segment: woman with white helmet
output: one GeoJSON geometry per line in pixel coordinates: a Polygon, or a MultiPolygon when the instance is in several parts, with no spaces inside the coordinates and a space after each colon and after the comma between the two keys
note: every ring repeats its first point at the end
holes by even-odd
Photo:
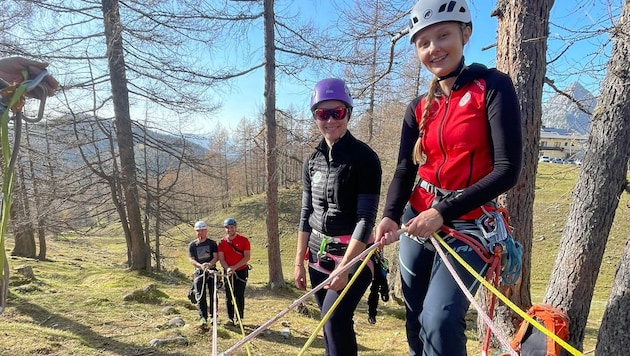
{"type": "MultiPolygon", "coordinates": [[[[381,168],[378,156],[368,145],[354,137],[347,128],[353,106],[353,100],[344,81],[335,77],[318,81],[313,92],[310,106],[314,121],[323,137],[314,151],[304,163],[302,178],[303,183],[302,206],[298,231],[294,278],[296,288],[306,289],[306,262],[312,288],[326,280],[335,269],[345,265],[365,250],[369,243],[373,242],[372,231],[375,223],[381,186],[381,168]]],[[[353,356],[358,354],[353,319],[354,311],[372,280],[371,268],[363,268],[324,326],[325,355],[353,356]]],[[[349,275],[356,274],[356,266],[331,280],[326,288],[316,292],[315,298],[323,316],[328,312],[349,280],[349,275]]]]}
{"type": "MultiPolygon", "coordinates": [[[[412,8],[409,35],[420,61],[434,76],[427,93],[413,100],[408,106],[402,127],[397,167],[388,192],[382,220],[377,227],[376,240],[386,244],[399,240],[402,288],[406,304],[406,330],[411,355],[434,355],[451,356],[466,355],[465,316],[470,303],[444,265],[427,238],[445,226],[482,236],[475,220],[495,209],[494,199],[517,183],[521,167],[522,143],[519,104],[512,82],[507,75],[479,64],[465,65],[463,50],[472,33],[471,15],[465,0],[421,0],[412,8]],[[408,232],[399,236],[396,232],[402,222],[408,232]]],[[[489,267],[469,246],[454,238],[448,243],[477,272],[483,273],[489,267]]],[[[458,275],[474,294],[480,284],[453,258],[448,257],[458,275]]]]}

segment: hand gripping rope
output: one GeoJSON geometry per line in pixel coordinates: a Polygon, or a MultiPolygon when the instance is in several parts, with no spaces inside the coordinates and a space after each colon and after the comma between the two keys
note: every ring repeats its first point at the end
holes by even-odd
{"type": "Polygon", "coordinates": [[[18,155],[21,135],[22,121],[31,122],[39,122],[42,118],[47,94],[42,86],[44,92],[40,101],[39,111],[36,119],[29,119],[22,112],[25,102],[25,94],[41,86],[40,85],[42,80],[50,74],[45,70],[32,80],[28,80],[28,73],[24,70],[22,74],[25,79],[22,83],[9,84],[0,80],[0,93],[1,97],[0,104],[1,115],[0,120],[0,143],[3,157],[2,166],[2,180],[0,236],[0,273],[1,277],[0,286],[0,314],[4,311],[8,294],[9,270],[4,241],[10,215],[12,189],[14,182],[14,170],[18,155]],[[13,122],[13,149],[11,149],[9,139],[9,122],[12,118],[13,122]],[[9,117],[9,111],[13,112],[13,116],[9,117]]]}
{"type": "MultiPolygon", "coordinates": [[[[225,355],[226,356],[240,348],[244,344],[248,342],[267,329],[275,322],[296,307],[302,304],[307,299],[324,287],[339,274],[345,272],[362,259],[369,260],[366,256],[370,255],[378,248],[382,246],[379,244],[374,244],[365,250],[346,264],[346,265],[339,268],[331,273],[328,278],[296,300],[269,320],[257,328],[230,348],[220,354],[221,356],[225,355]]],[[[353,282],[354,278],[349,281],[348,286],[353,282]]],[[[339,300],[342,296],[341,294],[338,298],[339,300]]],[[[400,234],[403,230],[399,230],[400,234]]]]}
{"type": "MultiPolygon", "coordinates": [[[[511,347],[504,338],[498,336],[494,326],[488,316],[484,313],[458,277],[452,266],[448,261],[444,252],[438,245],[442,245],[447,251],[452,256],[473,276],[485,287],[496,296],[510,308],[536,328],[559,344],[573,356],[583,356],[583,354],[556,335],[547,329],[541,324],[518,307],[499,291],[495,287],[479,274],[469,265],[437,234],[433,232],[431,240],[440,256],[462,290],[467,296],[478,312],[482,316],[489,326],[492,325],[492,329],[497,337],[510,353],[512,355],[518,355],[511,347]]],[[[456,232],[455,230],[449,230],[449,233],[456,232]]]]}

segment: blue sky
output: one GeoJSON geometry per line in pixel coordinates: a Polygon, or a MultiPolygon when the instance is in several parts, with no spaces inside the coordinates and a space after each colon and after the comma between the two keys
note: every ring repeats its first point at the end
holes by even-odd
{"type": "MultiPolygon", "coordinates": [[[[568,43],[566,38],[578,36],[564,29],[577,29],[586,26],[602,27],[598,23],[602,19],[615,20],[618,16],[618,10],[608,8],[606,0],[577,0],[575,1],[556,1],[551,13],[550,37],[548,55],[548,59],[565,49],[568,43]]],[[[261,111],[263,106],[263,70],[261,69],[234,81],[229,91],[224,92],[221,99],[224,107],[214,116],[216,120],[199,122],[189,128],[199,133],[212,131],[218,123],[229,129],[233,129],[243,117],[252,117],[261,111]]],[[[555,72],[547,74],[558,81],[557,85],[562,89],[574,81],[579,81],[596,95],[599,89],[597,84],[602,81],[585,74],[574,74],[562,82],[563,73],[579,72],[582,66],[588,66],[584,62],[597,58],[597,53],[604,53],[608,36],[605,32],[597,38],[582,41],[568,50],[561,59],[554,63],[555,72]]],[[[482,0],[468,0],[473,18],[474,31],[470,42],[465,50],[466,63],[479,62],[491,67],[495,65],[495,49],[480,50],[496,42],[496,18],[489,16],[496,1],[482,0]]],[[[306,112],[311,89],[300,83],[289,81],[282,75],[276,85],[277,108],[285,108],[292,106],[306,112]]],[[[331,9],[328,1],[322,0],[292,2],[301,7],[300,12],[303,18],[327,19],[331,17],[331,9]]],[[[249,39],[253,48],[260,47],[262,53],[262,30],[251,32],[249,39]]],[[[408,41],[401,41],[397,46],[408,46],[408,41]]],[[[600,64],[605,63],[606,57],[599,55],[600,64]]],[[[622,4],[614,4],[617,9],[622,4]]]]}

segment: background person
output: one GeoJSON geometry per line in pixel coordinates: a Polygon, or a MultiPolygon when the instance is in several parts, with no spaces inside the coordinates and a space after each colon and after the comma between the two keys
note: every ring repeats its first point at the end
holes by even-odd
{"type": "MultiPolygon", "coordinates": [[[[507,75],[479,64],[464,65],[463,49],[472,34],[471,16],[465,0],[422,0],[417,2],[411,11],[410,39],[421,62],[434,76],[427,93],[411,102],[404,116],[397,167],[388,191],[382,220],[377,227],[377,239],[386,244],[399,240],[396,232],[402,219],[409,232],[400,236],[400,269],[406,308],[406,330],[411,355],[432,355],[453,356],[466,355],[465,316],[470,303],[434,251],[433,246],[425,239],[445,224],[468,234],[481,234],[474,221],[483,216],[482,206],[489,211],[494,209],[492,201],[516,183],[521,169],[522,143],[519,104],[512,82],[507,75]],[[420,179],[414,187],[417,174],[420,179]]],[[[470,247],[455,238],[448,243],[473,268],[480,273],[488,267],[470,247]]],[[[453,257],[448,258],[472,293],[476,293],[479,283],[453,257]]]]}
{"type": "Polygon", "coordinates": [[[242,321],[244,316],[245,298],[245,290],[248,278],[250,257],[251,249],[249,240],[244,236],[236,232],[237,227],[236,220],[232,217],[225,219],[224,224],[226,235],[219,241],[219,259],[221,264],[224,269],[226,277],[225,285],[226,295],[226,304],[229,321],[227,325],[235,325],[235,311],[232,293],[234,294],[235,302],[238,308],[239,315],[242,321]],[[233,291],[229,288],[232,287],[233,291]]]}
{"type": "MultiPolygon", "coordinates": [[[[308,269],[312,287],[319,285],[337,268],[345,265],[364,250],[373,238],[372,233],[378,207],[381,181],[381,166],[377,155],[369,146],[355,138],[347,129],[354,102],[345,83],[342,79],[330,78],[322,80],[316,84],[311,100],[311,110],[317,126],[323,137],[315,150],[304,163],[302,178],[303,183],[302,204],[297,240],[294,277],[296,288],[306,290],[305,255],[308,261],[308,269]]],[[[327,355],[351,356],[357,354],[357,344],[353,324],[353,316],[356,308],[373,278],[370,268],[364,268],[324,325],[324,341],[327,355]]],[[[349,272],[341,273],[331,280],[327,287],[316,292],[315,297],[322,315],[326,314],[348,282],[350,274],[357,270],[354,266],[349,272]]]]}
{"type": "Polygon", "coordinates": [[[196,240],[190,242],[188,247],[189,255],[189,262],[195,267],[194,276],[195,293],[200,322],[200,327],[205,328],[214,316],[214,301],[212,297],[214,294],[214,275],[212,271],[216,271],[216,264],[219,259],[218,254],[218,248],[216,242],[207,238],[207,224],[203,221],[197,221],[194,226],[196,240]]]}

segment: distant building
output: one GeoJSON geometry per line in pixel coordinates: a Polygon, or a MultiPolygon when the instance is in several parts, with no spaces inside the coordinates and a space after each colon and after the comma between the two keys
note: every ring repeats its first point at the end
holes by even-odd
{"type": "Polygon", "coordinates": [[[587,143],[588,135],[578,133],[565,129],[548,128],[544,127],[541,130],[539,145],[539,157],[547,157],[551,160],[560,159],[564,162],[570,160],[580,160],[583,158],[587,143]]]}

